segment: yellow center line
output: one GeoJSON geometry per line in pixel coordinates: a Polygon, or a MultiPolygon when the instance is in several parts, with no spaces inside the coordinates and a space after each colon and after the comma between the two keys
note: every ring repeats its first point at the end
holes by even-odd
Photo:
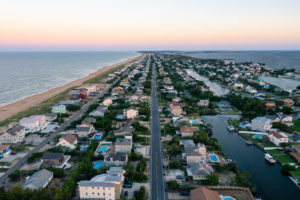
{"type": "Polygon", "coordinates": [[[158,174],[157,161],[157,151],[156,153],[156,177],[157,183],[156,181],[157,187],[157,200],[158,200],[158,174]]]}

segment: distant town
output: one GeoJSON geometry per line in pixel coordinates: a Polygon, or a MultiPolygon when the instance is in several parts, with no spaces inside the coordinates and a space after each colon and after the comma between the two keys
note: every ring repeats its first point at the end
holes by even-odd
{"type": "Polygon", "coordinates": [[[18,115],[1,123],[0,132],[0,198],[7,199],[14,197],[21,199],[25,196],[29,199],[131,199],[142,200],[146,199],[227,200],[251,200],[264,198],[256,193],[259,186],[252,180],[249,172],[240,169],[235,161],[229,157],[214,134],[216,126],[211,124],[207,116],[226,116],[226,132],[222,133],[226,138],[231,134],[239,135],[245,148],[255,147],[262,150],[266,166],[280,165],[280,175],[284,175],[296,188],[300,188],[300,121],[297,116],[300,111],[300,85],[293,90],[285,90],[266,81],[263,77],[299,79],[300,71],[291,69],[274,70],[261,63],[236,63],[222,60],[193,58],[185,55],[153,52],[145,52],[138,59],[123,65],[108,73],[92,79],[78,87],[71,88],[42,107],[31,108],[30,114],[18,115]]]}

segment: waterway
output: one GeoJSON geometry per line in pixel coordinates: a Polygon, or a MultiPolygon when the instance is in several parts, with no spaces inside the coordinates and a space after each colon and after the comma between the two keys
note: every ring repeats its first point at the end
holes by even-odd
{"type": "Polygon", "coordinates": [[[300,81],[298,80],[289,79],[285,78],[281,78],[273,77],[263,76],[259,78],[263,79],[266,82],[279,87],[284,90],[291,91],[295,89],[296,89],[297,86],[300,85],[300,81]]]}
{"type": "Polygon", "coordinates": [[[279,164],[272,165],[266,162],[264,158],[264,152],[260,149],[253,145],[248,147],[245,143],[245,139],[236,133],[230,133],[227,129],[228,125],[227,120],[230,118],[238,120],[239,116],[233,115],[220,115],[216,116],[203,116],[203,120],[213,126],[213,133],[212,137],[217,138],[219,143],[222,147],[228,158],[229,158],[236,162],[239,169],[246,171],[251,174],[250,181],[255,184],[256,184],[257,188],[256,196],[261,198],[264,200],[300,200],[300,190],[289,180],[287,176],[283,175],[280,171],[281,167],[279,164]]]}
{"type": "Polygon", "coordinates": [[[187,74],[191,76],[197,80],[202,81],[204,82],[206,86],[208,86],[213,93],[217,96],[223,96],[229,93],[229,89],[225,88],[224,88],[218,84],[209,80],[209,79],[205,77],[200,75],[194,71],[189,69],[185,71],[187,72],[187,74]]]}

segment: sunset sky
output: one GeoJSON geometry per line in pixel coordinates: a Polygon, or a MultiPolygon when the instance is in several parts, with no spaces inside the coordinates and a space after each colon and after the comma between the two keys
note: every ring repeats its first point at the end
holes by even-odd
{"type": "Polygon", "coordinates": [[[0,0],[0,50],[107,50],[174,50],[241,49],[245,50],[250,49],[300,49],[300,0],[0,0]]]}

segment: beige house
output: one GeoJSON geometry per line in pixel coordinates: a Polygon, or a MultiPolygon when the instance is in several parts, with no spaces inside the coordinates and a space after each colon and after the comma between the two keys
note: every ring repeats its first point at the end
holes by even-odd
{"type": "Polygon", "coordinates": [[[137,117],[138,115],[138,110],[137,109],[132,107],[133,108],[125,109],[124,112],[124,117],[126,117],[128,119],[132,119],[137,117]]]}
{"type": "Polygon", "coordinates": [[[191,137],[196,133],[197,129],[195,128],[193,128],[189,126],[184,126],[180,128],[180,132],[182,137],[191,137]]]}
{"type": "Polygon", "coordinates": [[[177,117],[181,116],[182,112],[182,110],[181,106],[170,106],[170,111],[173,116],[177,117]]]}
{"type": "Polygon", "coordinates": [[[112,104],[113,104],[113,102],[112,98],[107,98],[101,103],[105,106],[108,106],[112,104]]]}
{"type": "Polygon", "coordinates": [[[55,145],[58,146],[66,147],[72,149],[72,150],[76,148],[77,142],[77,138],[73,135],[71,134],[67,134],[65,137],[61,138],[59,142],[55,145]]]}
{"type": "Polygon", "coordinates": [[[192,163],[197,162],[205,161],[206,157],[206,148],[204,144],[199,144],[195,146],[188,146],[184,147],[184,150],[182,156],[185,161],[186,159],[186,161],[188,165],[192,163]]]}
{"type": "Polygon", "coordinates": [[[0,134],[0,143],[16,143],[20,142],[24,139],[25,135],[25,128],[22,126],[17,126],[6,130],[5,132],[1,133],[0,134]]]}

